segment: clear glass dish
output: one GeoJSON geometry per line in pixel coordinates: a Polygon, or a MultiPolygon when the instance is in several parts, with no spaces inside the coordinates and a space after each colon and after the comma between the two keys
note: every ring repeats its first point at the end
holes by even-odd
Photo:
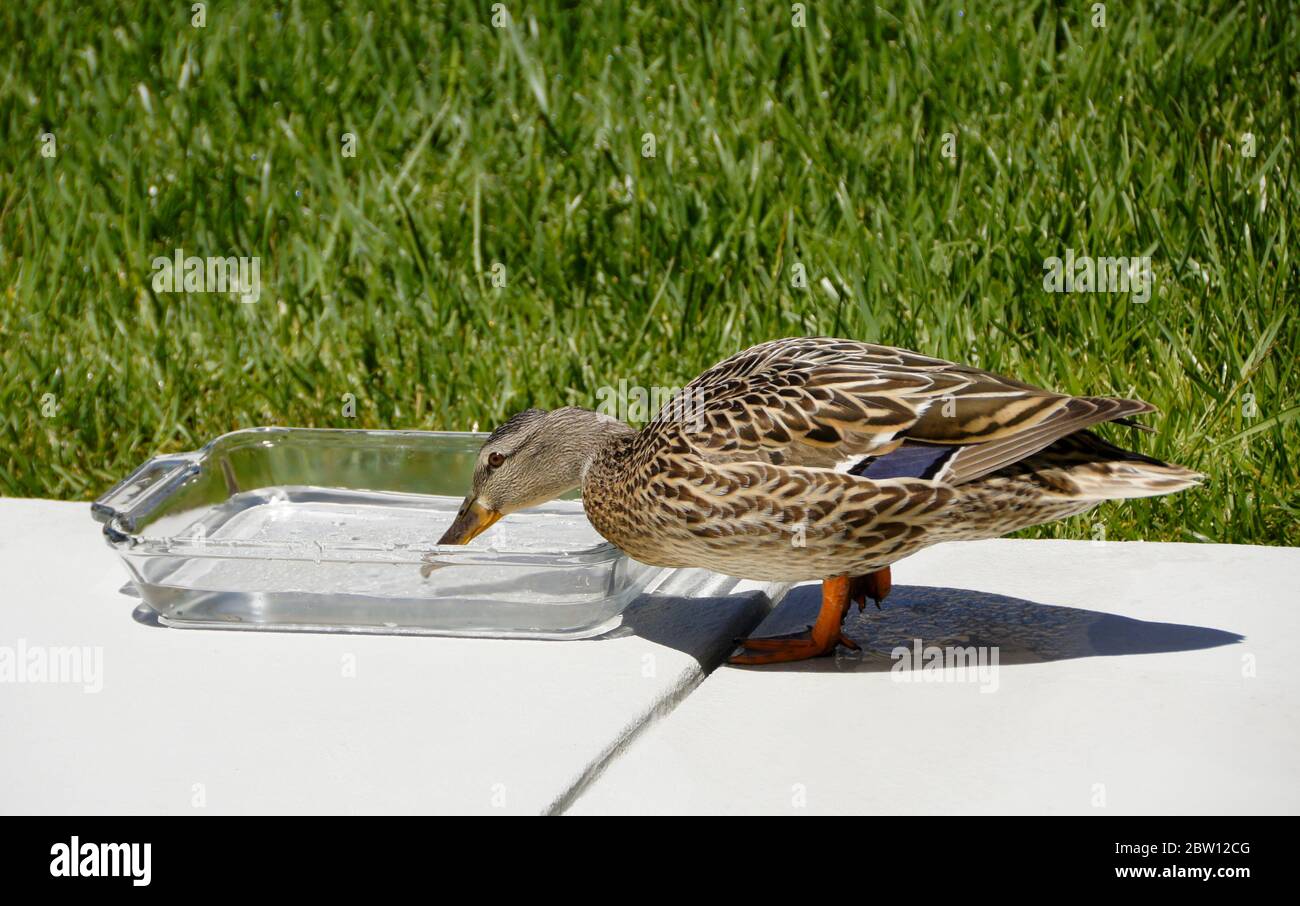
{"type": "Polygon", "coordinates": [[[578,500],[562,500],[506,517],[466,547],[434,544],[451,522],[469,483],[475,457],[484,434],[281,428],[256,428],[223,435],[196,452],[157,456],[146,463],[91,505],[109,544],[120,553],[141,596],[165,625],[176,627],[450,635],[571,639],[598,635],[617,625],[623,609],[665,571],[634,561],[601,538],[588,523],[578,500]],[[420,574],[427,556],[436,566],[427,579],[420,574]]]}

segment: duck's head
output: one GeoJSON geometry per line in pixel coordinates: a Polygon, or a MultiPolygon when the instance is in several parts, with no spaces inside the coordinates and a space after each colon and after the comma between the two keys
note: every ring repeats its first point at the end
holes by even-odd
{"type": "Polygon", "coordinates": [[[601,444],[612,434],[631,432],[630,428],[613,418],[580,408],[568,407],[554,410],[529,409],[515,415],[491,433],[478,453],[473,474],[471,490],[465,498],[453,523],[438,544],[466,544],[505,515],[550,501],[580,486],[586,469],[601,444]]]}

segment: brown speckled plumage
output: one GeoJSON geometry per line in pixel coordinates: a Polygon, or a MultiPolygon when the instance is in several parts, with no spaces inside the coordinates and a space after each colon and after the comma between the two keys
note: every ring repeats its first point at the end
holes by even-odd
{"type": "Polygon", "coordinates": [[[1085,511],[1106,499],[1164,494],[1194,485],[1201,475],[1117,448],[1085,429],[1152,410],[1144,401],[1061,395],[977,369],[890,347],[829,338],[794,338],[765,343],[739,353],[703,373],[641,432],[615,431],[595,447],[582,479],[583,501],[594,528],[638,560],[659,565],[703,567],[746,578],[788,581],[870,573],[933,543],[958,539],[988,538],[1085,511]],[[937,466],[930,477],[867,478],[855,473],[877,460],[922,446],[934,448],[937,466]]]}

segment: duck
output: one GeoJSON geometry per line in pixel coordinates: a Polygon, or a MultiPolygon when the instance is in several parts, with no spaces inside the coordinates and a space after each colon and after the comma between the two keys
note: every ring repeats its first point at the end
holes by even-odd
{"type": "Polygon", "coordinates": [[[880,603],[891,591],[890,565],[934,543],[991,538],[1086,512],[1104,501],[1170,494],[1199,484],[1203,474],[1113,445],[1092,429],[1108,422],[1151,431],[1134,418],[1156,410],[1144,400],[1058,393],[975,367],[900,348],[832,337],[793,337],[761,343],[724,359],[688,383],[640,431],[603,412],[576,407],[519,411],[490,433],[477,455],[469,491],[439,544],[466,544],[505,516],[580,489],[587,519],[600,535],[638,561],[664,567],[706,569],[741,578],[788,583],[821,580],[821,605],[814,624],[799,633],[740,639],[730,663],[749,666],[796,661],[859,647],[841,628],[852,604],[880,603]]]}

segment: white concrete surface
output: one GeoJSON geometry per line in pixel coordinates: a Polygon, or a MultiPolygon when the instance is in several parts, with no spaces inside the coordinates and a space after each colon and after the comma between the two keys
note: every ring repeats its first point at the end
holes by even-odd
{"type": "Polygon", "coordinates": [[[667,710],[728,652],[731,640],[767,612],[761,593],[722,595],[735,581],[688,571],[662,592],[720,597],[707,601],[663,598],[628,611],[630,631],[612,639],[554,642],[176,630],[147,626],[131,618],[135,601],[118,593],[127,576],[83,504],[0,499],[0,570],[6,589],[0,609],[0,657],[44,646],[90,646],[102,649],[102,689],[91,693],[78,684],[0,681],[0,813],[534,813],[560,810],[593,772],[651,717],[667,710]]]}
{"type": "MultiPolygon", "coordinates": [[[[847,813],[946,815],[992,813],[1234,813],[1300,813],[1300,662],[1294,648],[1300,633],[1300,549],[1208,545],[1021,541],[1003,540],[938,546],[894,567],[895,591],[878,615],[873,609],[849,623],[849,633],[868,649],[862,658],[843,657],[776,668],[721,667],[664,719],[645,730],[574,803],[568,813],[847,813]],[[898,682],[889,652],[919,636],[928,644],[997,647],[1001,656],[995,680],[956,682],[958,670],[932,672],[943,682],[898,682]]],[[[773,634],[809,623],[817,595],[796,588],[755,634],[773,634]]]]}
{"type": "MultiPolygon", "coordinates": [[[[126,574],[82,504],[0,499],[0,567],[7,589],[0,607],[0,660],[40,646],[92,646],[102,653],[102,686],[0,679],[0,814],[47,813],[659,812],[796,813],[1237,813],[1300,812],[1300,667],[1290,645],[1300,634],[1300,549],[1223,546],[1001,541],[939,546],[894,567],[895,590],[882,611],[853,616],[847,630],[866,646],[865,654],[776,667],[711,669],[767,609],[763,591],[692,571],[676,577],[664,595],[629,610],[626,628],[600,641],[549,642],[167,630],[132,619],[133,600],[118,594],[126,574]],[[997,671],[959,677],[956,670],[914,674],[943,682],[899,682],[890,652],[919,638],[927,645],[997,650],[997,671]]],[[[798,629],[817,608],[815,587],[793,592],[754,634],[798,629]]]]}

